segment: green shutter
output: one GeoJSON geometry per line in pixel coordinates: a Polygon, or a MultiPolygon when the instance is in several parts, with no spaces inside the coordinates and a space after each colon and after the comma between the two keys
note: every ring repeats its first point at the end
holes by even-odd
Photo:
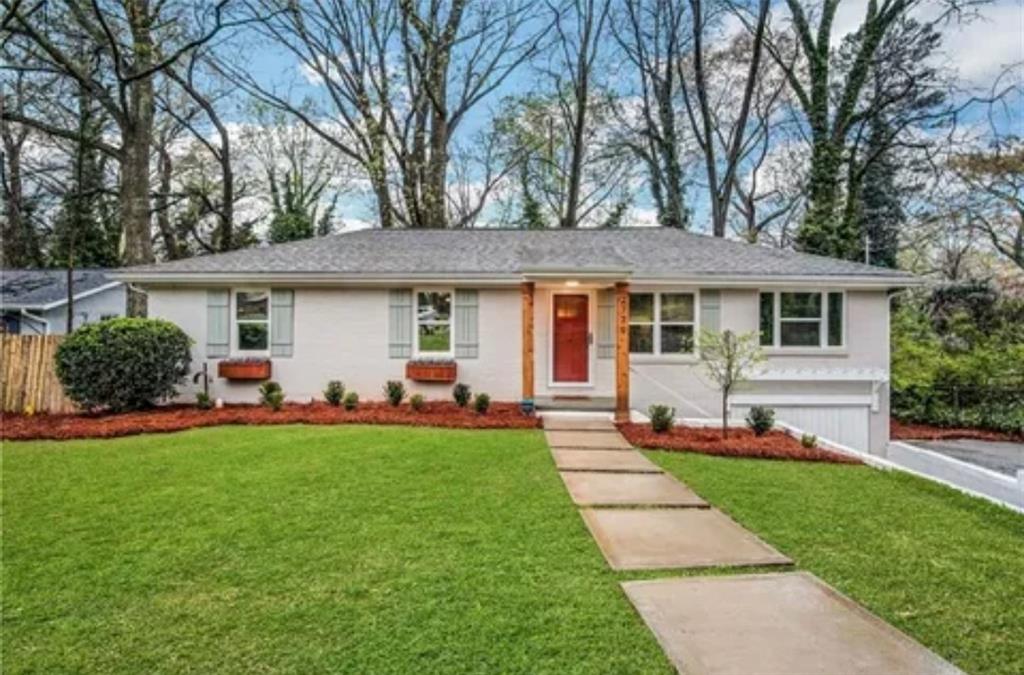
{"type": "Polygon", "coordinates": [[[597,357],[603,359],[614,358],[615,354],[615,303],[614,292],[609,290],[598,291],[597,308],[597,357]]]}
{"type": "Polygon", "coordinates": [[[720,290],[701,289],[700,296],[700,313],[701,329],[705,329],[716,333],[721,331],[721,294],[720,290]]]}
{"type": "Polygon", "coordinates": [[[224,289],[212,289],[207,291],[207,319],[206,342],[206,357],[211,358],[219,358],[228,357],[230,350],[230,300],[229,291],[224,289]]]}
{"type": "Polygon", "coordinates": [[[389,293],[388,353],[389,358],[408,358],[412,357],[413,323],[413,297],[411,289],[391,289],[389,293]]]}
{"type": "Polygon", "coordinates": [[[294,291],[287,289],[271,289],[271,356],[282,357],[291,357],[293,353],[294,331],[294,291]]]}
{"type": "Polygon", "coordinates": [[[479,346],[478,309],[478,294],[477,290],[456,289],[454,300],[454,327],[455,331],[454,354],[456,358],[473,359],[478,358],[479,346]]]}

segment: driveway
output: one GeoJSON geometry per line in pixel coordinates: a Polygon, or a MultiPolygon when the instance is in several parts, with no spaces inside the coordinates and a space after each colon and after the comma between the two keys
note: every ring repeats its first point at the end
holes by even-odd
{"type": "Polygon", "coordinates": [[[1024,443],[1000,442],[973,440],[913,441],[906,441],[914,446],[938,452],[947,456],[964,461],[1014,477],[1018,470],[1024,470],[1024,443]]]}

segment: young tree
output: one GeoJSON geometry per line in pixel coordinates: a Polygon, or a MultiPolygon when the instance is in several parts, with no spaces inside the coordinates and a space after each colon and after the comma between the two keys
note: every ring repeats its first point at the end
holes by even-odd
{"type": "Polygon", "coordinates": [[[717,385],[722,395],[722,434],[725,439],[728,435],[728,404],[729,396],[737,385],[747,380],[757,365],[763,361],[765,357],[759,345],[757,334],[752,332],[739,335],[727,330],[720,333],[703,329],[700,336],[699,349],[699,357],[709,378],[717,385]]]}

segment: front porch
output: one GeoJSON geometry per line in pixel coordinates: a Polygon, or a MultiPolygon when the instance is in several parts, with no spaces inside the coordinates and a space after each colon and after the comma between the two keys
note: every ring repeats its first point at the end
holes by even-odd
{"type": "Polygon", "coordinates": [[[522,332],[521,339],[522,399],[534,401],[538,409],[613,411],[617,421],[629,420],[630,381],[629,376],[629,284],[623,272],[582,279],[577,275],[546,273],[539,278],[528,278],[521,283],[522,332]]]}

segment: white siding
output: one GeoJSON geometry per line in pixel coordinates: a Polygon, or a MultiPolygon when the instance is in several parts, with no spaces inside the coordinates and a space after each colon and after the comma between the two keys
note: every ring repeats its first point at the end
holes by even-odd
{"type": "MultiPolygon", "coordinates": [[[[889,347],[888,298],[883,291],[851,291],[847,293],[846,328],[846,347],[842,350],[826,352],[812,351],[796,354],[770,350],[765,365],[770,370],[794,370],[815,371],[813,378],[803,382],[753,382],[741,387],[744,393],[784,394],[806,397],[809,403],[822,396],[871,396],[871,384],[864,382],[829,381],[828,371],[874,369],[885,373],[889,372],[889,347]]],[[[633,356],[631,360],[631,407],[643,413],[653,402],[674,406],[681,417],[720,416],[721,398],[696,359],[684,361],[633,356]]],[[[832,417],[844,419],[858,429],[842,434],[857,441],[850,444],[882,454],[888,441],[888,389],[883,385],[878,393],[879,407],[878,412],[853,413],[841,407],[832,407],[828,413],[820,406],[814,406],[814,423],[818,429],[834,429],[832,417]]],[[[721,327],[738,333],[757,332],[758,327],[758,289],[730,289],[721,291],[721,327]]],[[[806,419],[802,406],[794,406],[791,416],[806,419]]],[[[780,406],[773,406],[779,419],[784,419],[780,406]]],[[[842,442],[826,433],[812,430],[813,433],[842,442]]],[[[734,406],[733,417],[743,418],[734,406]]],[[[653,290],[635,286],[634,291],[653,290]]],[[[788,420],[796,426],[801,425],[795,420],[788,420]]]]}
{"type": "MultiPolygon", "coordinates": [[[[387,352],[388,289],[295,288],[295,328],[293,357],[273,357],[273,379],[279,382],[290,400],[307,400],[312,397],[320,398],[328,380],[339,379],[366,401],[383,399],[382,388],[387,379],[404,379],[405,359],[388,359],[387,352]]],[[[458,359],[458,380],[469,384],[476,393],[486,391],[496,400],[518,400],[521,386],[520,307],[518,289],[481,290],[479,294],[480,354],[476,359],[458,359]]],[[[149,316],[165,318],[181,326],[195,342],[193,349],[193,371],[198,370],[205,359],[206,289],[152,288],[149,295],[149,316]]],[[[216,378],[216,359],[209,359],[209,369],[213,376],[212,395],[233,402],[255,402],[259,383],[231,382],[216,378]]],[[[451,385],[406,382],[410,392],[436,399],[449,399],[451,385]]]]}
{"type": "MultiPolygon", "coordinates": [[[[771,406],[775,411],[776,419],[813,434],[866,453],[870,445],[869,422],[870,409],[867,405],[855,406],[838,405],[832,406],[771,406]]],[[[749,410],[749,406],[736,406],[733,410],[733,417],[743,419],[749,410]]]]}

